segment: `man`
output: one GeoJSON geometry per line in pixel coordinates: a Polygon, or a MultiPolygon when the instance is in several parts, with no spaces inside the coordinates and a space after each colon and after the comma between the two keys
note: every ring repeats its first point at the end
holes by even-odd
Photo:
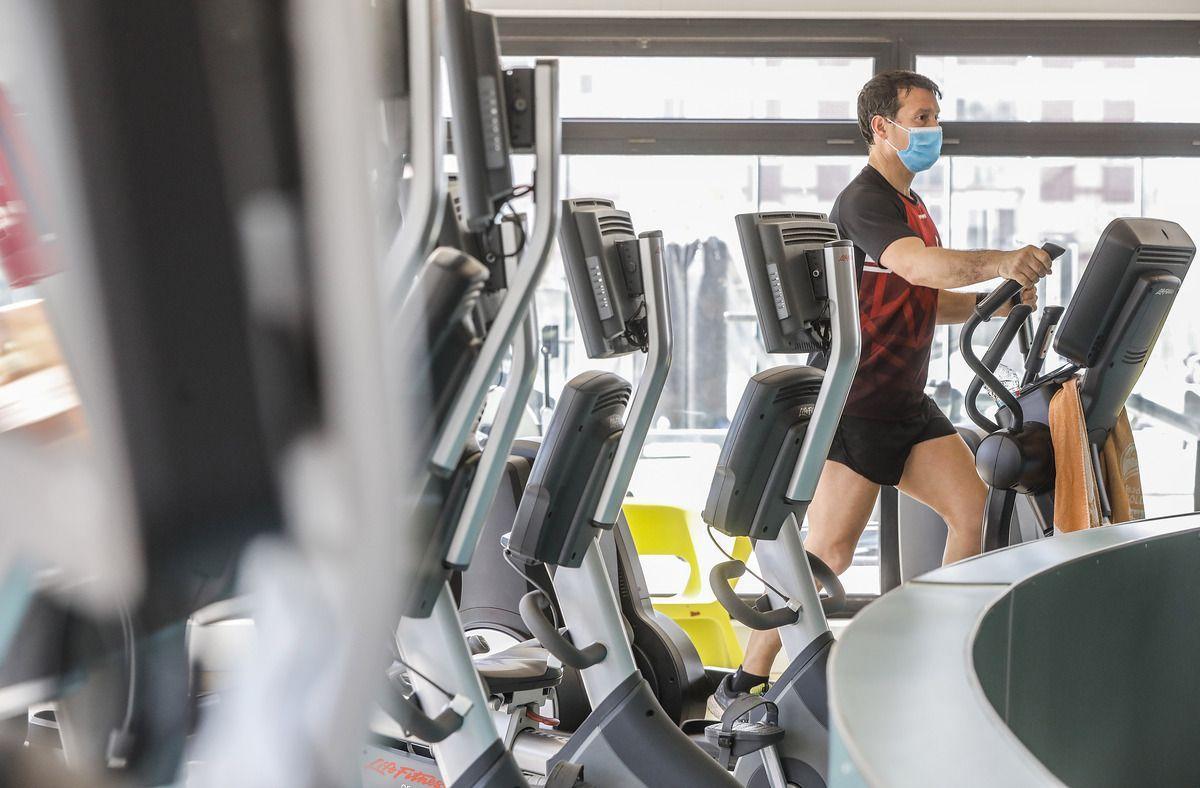
{"type": "MultiPolygon", "coordinates": [[[[925,393],[934,325],[965,322],[982,294],[950,291],[996,278],[1014,279],[1025,286],[1021,299],[1036,306],[1036,282],[1051,271],[1051,259],[1032,245],[1013,251],[982,250],[960,251],[942,248],[939,234],[922,200],[910,187],[915,175],[932,167],[941,152],[939,89],[930,79],[910,71],[891,71],[874,76],[860,91],[857,104],[859,128],[868,146],[868,164],[837,197],[830,216],[843,237],[853,241],[859,270],[862,347],[859,367],[809,511],[806,548],[840,574],[850,566],[855,549],[867,524],[881,485],[892,485],[936,511],[949,525],[944,564],[978,554],[987,488],[976,473],[972,452],[936,405],[925,393]]],[[[738,697],[765,683],[781,643],[777,632],[752,632],[743,667],[722,682],[712,700],[721,710],[738,697]]]]}

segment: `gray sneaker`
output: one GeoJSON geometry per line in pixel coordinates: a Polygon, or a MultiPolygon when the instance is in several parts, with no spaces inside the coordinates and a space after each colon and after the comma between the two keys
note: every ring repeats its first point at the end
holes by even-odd
{"type": "MultiPolygon", "coordinates": [[[[711,719],[720,719],[726,709],[736,701],[754,693],[747,692],[737,692],[733,690],[731,685],[733,674],[728,674],[722,679],[713,695],[707,700],[706,711],[711,719]]],[[[761,691],[765,692],[769,685],[760,685],[761,691]]]]}

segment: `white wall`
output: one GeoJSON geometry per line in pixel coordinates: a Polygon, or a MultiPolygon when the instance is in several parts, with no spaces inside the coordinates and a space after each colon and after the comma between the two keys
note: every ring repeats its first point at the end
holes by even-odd
{"type": "Polygon", "coordinates": [[[1200,19],[1200,0],[1146,0],[1136,3],[1126,0],[811,0],[807,3],[796,0],[473,0],[473,7],[502,15],[730,17],[865,18],[925,18],[1098,19],[1200,19]]]}

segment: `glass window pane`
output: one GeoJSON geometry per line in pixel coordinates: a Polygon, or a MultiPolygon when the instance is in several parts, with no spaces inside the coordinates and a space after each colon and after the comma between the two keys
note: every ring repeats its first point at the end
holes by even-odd
{"type": "Polygon", "coordinates": [[[838,194],[865,165],[865,156],[842,157],[762,157],[760,161],[760,209],[765,211],[774,210],[818,210],[828,214],[838,194]]]}
{"type": "MultiPolygon", "coordinates": [[[[842,120],[855,118],[855,97],[874,71],[872,58],[605,57],[562,57],[560,61],[561,112],[564,118],[622,118],[645,119],[676,118],[703,119],[823,119],[842,120]]],[[[514,58],[504,61],[511,65],[532,63],[532,59],[514,58]]]]}
{"type": "MultiPolygon", "coordinates": [[[[653,435],[633,484],[634,493],[701,509],[725,430],[746,380],[761,368],[752,305],[733,220],[736,214],[757,209],[757,159],[749,156],[709,157],[669,156],[569,156],[565,163],[567,197],[606,197],[631,214],[637,231],[660,229],[664,232],[674,325],[673,364],[656,417],[655,431],[688,431],[658,449],[653,435]]],[[[556,397],[565,380],[587,369],[607,368],[633,382],[644,361],[640,355],[609,362],[594,362],[585,356],[557,249],[537,295],[539,325],[559,326],[560,356],[548,360],[550,397],[556,397]]],[[[539,379],[538,391],[545,390],[545,381],[539,379]]]]}
{"type": "Polygon", "coordinates": [[[918,56],[917,70],[935,80],[943,90],[942,113],[943,120],[975,121],[1200,122],[1200,103],[1179,101],[1178,86],[1200,83],[1200,57],[1139,57],[1133,58],[1013,56],[1007,57],[944,56],[918,56]]]}
{"type": "MultiPolygon", "coordinates": [[[[961,249],[979,248],[1006,249],[1052,241],[1066,248],[1068,253],[1056,263],[1053,273],[1038,286],[1041,305],[1066,305],[1103,229],[1114,217],[1142,215],[1141,193],[1128,182],[1141,183],[1141,161],[1137,159],[1077,159],[973,157],[947,157],[913,183],[936,217],[946,246],[961,249]],[[1113,187],[1114,178],[1122,180],[1122,188],[1113,187]]],[[[961,396],[972,376],[958,352],[958,327],[942,327],[936,332],[929,373],[931,386],[953,420],[966,421],[961,396]]],[[[994,325],[981,327],[975,339],[982,348],[989,342],[1001,321],[993,321],[994,325]]],[[[1022,365],[1015,346],[1003,363],[1015,370],[1022,365]]],[[[1051,352],[1047,369],[1061,363],[1051,352]]]]}
{"type": "MultiPolygon", "coordinates": [[[[1162,332],[1142,374],[1135,392],[1172,410],[1200,418],[1200,365],[1197,354],[1200,349],[1200,278],[1193,269],[1185,280],[1162,332]]],[[[1132,414],[1148,516],[1160,516],[1193,511],[1198,438],[1139,414],[1132,414]]],[[[1145,159],[1142,168],[1143,215],[1176,221],[1196,240],[1200,237],[1200,203],[1194,197],[1194,186],[1200,176],[1200,159],[1145,159]]]]}

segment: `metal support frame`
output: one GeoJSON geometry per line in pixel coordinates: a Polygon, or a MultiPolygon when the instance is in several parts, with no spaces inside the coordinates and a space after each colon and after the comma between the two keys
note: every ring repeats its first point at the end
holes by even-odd
{"type": "MultiPolygon", "coordinates": [[[[597,507],[594,523],[605,529],[615,523],[670,367],[672,338],[661,232],[642,234],[639,242],[649,335],[648,356],[628,409],[624,428],[597,507]]],[[[637,669],[622,614],[599,546],[593,538],[579,568],[557,567],[553,581],[563,613],[576,644],[599,642],[608,648],[605,660],[580,672],[593,709],[637,669]]]]}
{"type": "Polygon", "coordinates": [[[673,340],[666,280],[663,236],[659,230],[641,235],[639,242],[649,335],[648,353],[644,369],[628,409],[623,431],[593,519],[595,525],[607,529],[615,524],[649,429],[669,371],[673,349],[673,340]]]}
{"type": "MultiPolygon", "coordinates": [[[[540,61],[535,72],[536,172],[534,193],[537,213],[527,246],[515,271],[509,270],[511,286],[486,339],[484,347],[454,405],[453,410],[439,438],[439,448],[454,446],[453,456],[434,459],[433,472],[452,472],[507,346],[512,342],[513,364],[510,383],[500,403],[493,431],[485,449],[445,559],[448,566],[468,567],[498,484],[536,374],[536,328],[528,307],[547,262],[558,219],[558,167],[561,145],[557,106],[557,63],[540,61]]],[[[445,687],[469,701],[462,728],[432,747],[445,783],[452,784],[501,739],[487,707],[486,694],[464,640],[462,625],[449,587],[443,587],[428,619],[403,618],[397,628],[396,641],[411,669],[412,682],[425,709],[431,712],[449,701],[438,687],[445,687]]]]}
{"type": "Polygon", "coordinates": [[[558,63],[546,60],[538,62],[535,71],[535,119],[537,144],[535,197],[539,218],[528,242],[527,254],[531,257],[520,266],[516,280],[510,288],[465,384],[451,409],[435,447],[432,463],[434,473],[449,476],[457,465],[463,446],[486,397],[488,385],[496,375],[505,349],[511,343],[533,297],[537,285],[550,257],[541,253],[552,243],[559,207],[554,199],[560,164],[561,136],[558,107],[558,63]]]}
{"type": "Polygon", "coordinates": [[[424,619],[402,618],[397,630],[396,641],[401,653],[412,668],[410,678],[426,713],[434,717],[450,700],[437,686],[443,687],[469,700],[470,706],[463,715],[463,727],[432,747],[444,783],[450,786],[495,743],[501,739],[487,704],[487,695],[464,641],[463,629],[449,586],[444,586],[438,596],[430,616],[424,619]]]}
{"type": "Polygon", "coordinates": [[[573,56],[696,56],[803,57],[874,56],[877,70],[912,67],[917,54],[1081,56],[1139,56],[1200,55],[1200,20],[1045,20],[967,19],[962,20],[834,19],[561,18],[512,16],[499,18],[501,48],[506,55],[573,56]]]}
{"type": "Polygon", "coordinates": [[[773,609],[785,607],[788,603],[799,604],[800,617],[795,623],[779,628],[779,634],[789,660],[794,659],[819,636],[828,630],[828,624],[810,568],[800,532],[800,524],[790,515],[775,540],[758,540],[753,548],[765,580],[788,595],[786,600],[771,591],[767,590],[773,609]]]}
{"type": "Polygon", "coordinates": [[[885,486],[880,489],[879,498],[880,509],[879,532],[879,548],[880,594],[886,593],[902,583],[900,559],[899,516],[899,490],[893,486],[885,486]]]}
{"type": "Polygon", "coordinates": [[[525,318],[523,331],[517,333],[513,342],[513,359],[508,385],[501,399],[491,433],[483,451],[456,530],[447,552],[446,565],[463,571],[469,566],[479,541],[481,531],[503,474],[510,450],[535,381],[537,370],[537,327],[532,313],[528,313],[525,318]]]}
{"type": "Polygon", "coordinates": [[[573,641],[577,644],[602,643],[608,651],[604,659],[580,672],[589,701],[594,708],[619,687],[626,678],[637,671],[630,641],[610,577],[596,537],[589,545],[579,568],[557,567],[553,581],[558,600],[573,641]]]}
{"type": "MultiPolygon", "coordinates": [[[[862,156],[866,150],[856,121],[778,120],[747,120],[569,119],[564,121],[564,153],[571,155],[751,155],[774,156],[862,156]]],[[[945,122],[944,153],[949,156],[1065,156],[1072,157],[1200,156],[1200,123],[1017,122],[958,122],[945,122]]]]}
{"type": "Polygon", "coordinates": [[[829,361],[800,452],[799,461],[793,472],[787,493],[787,500],[806,503],[811,502],[857,368],[861,350],[861,336],[856,269],[854,263],[852,242],[842,240],[826,244],[824,254],[832,337],[829,361]]]}
{"type": "Polygon", "coordinates": [[[437,34],[439,5],[422,0],[407,0],[407,16],[409,28],[422,34],[410,35],[407,42],[410,78],[409,114],[410,142],[410,160],[433,163],[414,168],[409,187],[406,214],[402,225],[384,259],[383,284],[395,309],[402,305],[436,239],[443,215],[442,207],[447,191],[443,162],[446,140],[445,124],[442,119],[441,96],[441,61],[437,34]],[[434,31],[432,36],[423,35],[427,31],[434,31]]]}
{"type": "MultiPolygon", "coordinates": [[[[512,343],[513,359],[509,384],[501,400],[491,434],[485,448],[446,557],[447,566],[463,569],[469,566],[497,489],[537,373],[538,338],[532,296],[540,277],[531,280],[524,306],[524,330],[516,333],[512,343]]],[[[559,197],[557,162],[560,156],[555,98],[540,92],[534,97],[538,123],[537,164],[535,172],[535,204],[537,208],[531,242],[527,245],[515,270],[509,266],[508,281],[515,281],[523,267],[544,271],[549,257],[558,223],[559,197]]],[[[558,82],[549,64],[539,64],[541,80],[536,83],[539,90],[551,90],[558,82]]]]}

